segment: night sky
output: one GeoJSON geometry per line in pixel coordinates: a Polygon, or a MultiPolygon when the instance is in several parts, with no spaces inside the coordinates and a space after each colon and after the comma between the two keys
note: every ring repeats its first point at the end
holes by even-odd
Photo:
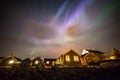
{"type": "Polygon", "coordinates": [[[83,49],[96,49],[108,53],[106,54],[110,54],[110,52],[113,47],[118,49],[119,51],[120,49],[120,4],[119,0],[2,0],[4,1],[0,1],[0,52],[0,56],[6,56],[13,52],[15,56],[22,58],[41,56],[42,57],[57,57],[65,51],[72,48],[81,53],[83,49]]]}

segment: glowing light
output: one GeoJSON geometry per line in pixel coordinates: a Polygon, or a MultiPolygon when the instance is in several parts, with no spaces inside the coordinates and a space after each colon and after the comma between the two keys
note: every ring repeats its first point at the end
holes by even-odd
{"type": "Polygon", "coordinates": [[[116,57],[115,56],[111,56],[110,59],[116,59],[116,57]]]}
{"type": "Polygon", "coordinates": [[[48,61],[46,61],[46,64],[50,64],[50,62],[48,61]]]}
{"type": "Polygon", "coordinates": [[[78,6],[77,6],[75,11],[73,11],[75,12],[71,14],[73,15],[70,15],[69,19],[65,22],[67,22],[67,26],[69,26],[75,24],[79,24],[80,22],[81,26],[85,26],[85,24],[87,21],[86,15],[85,12],[86,7],[93,1],[91,0],[82,0],[84,1],[80,2],[78,6]]]}
{"type": "Polygon", "coordinates": [[[32,57],[34,54],[37,50],[38,49],[34,48],[33,49],[30,54],[31,54],[32,57]]]}
{"type": "Polygon", "coordinates": [[[12,64],[16,61],[12,60],[11,60],[7,63],[10,64],[12,64]]]}
{"type": "Polygon", "coordinates": [[[36,59],[35,64],[38,64],[40,62],[37,60],[36,59]]]}
{"type": "Polygon", "coordinates": [[[55,20],[56,22],[65,10],[67,5],[68,5],[68,1],[70,0],[66,0],[63,4],[59,9],[57,13],[55,18],[53,19],[51,23],[53,23],[55,20]]]}
{"type": "Polygon", "coordinates": [[[70,56],[68,55],[65,56],[66,60],[66,61],[70,61],[70,56]]]}
{"type": "Polygon", "coordinates": [[[74,60],[75,61],[79,61],[79,60],[78,56],[73,56],[74,60]]]}

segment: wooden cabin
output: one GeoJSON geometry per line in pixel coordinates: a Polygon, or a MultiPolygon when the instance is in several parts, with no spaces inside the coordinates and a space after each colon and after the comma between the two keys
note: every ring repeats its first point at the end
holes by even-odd
{"type": "Polygon", "coordinates": [[[84,49],[81,55],[81,59],[82,65],[93,65],[97,64],[98,61],[102,61],[107,60],[110,58],[107,56],[108,55],[100,51],[94,50],[84,49]]]}
{"type": "Polygon", "coordinates": [[[56,63],[57,64],[59,64],[63,66],[80,66],[81,65],[81,61],[79,53],[78,53],[72,49],[71,49],[66,52],[62,54],[57,58],[56,63]]]}
{"type": "Polygon", "coordinates": [[[32,60],[32,66],[36,68],[39,68],[43,66],[43,61],[41,57],[37,57],[33,59],[32,60]]]}
{"type": "Polygon", "coordinates": [[[46,68],[52,68],[50,67],[54,66],[56,59],[52,58],[44,58],[44,64],[46,68]]]}
{"type": "Polygon", "coordinates": [[[120,59],[120,51],[114,48],[112,48],[111,53],[110,59],[120,59]]]}
{"type": "Polygon", "coordinates": [[[31,68],[32,60],[29,58],[25,58],[25,59],[21,61],[21,67],[24,67],[31,68]]]}
{"type": "Polygon", "coordinates": [[[8,56],[1,59],[0,62],[0,66],[19,66],[22,60],[20,58],[16,57],[12,54],[8,56]]]}
{"type": "Polygon", "coordinates": [[[6,57],[0,57],[0,65],[2,62],[2,60],[6,57]]]}

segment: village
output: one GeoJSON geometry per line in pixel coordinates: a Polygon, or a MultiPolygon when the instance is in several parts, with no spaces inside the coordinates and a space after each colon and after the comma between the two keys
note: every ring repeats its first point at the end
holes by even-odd
{"type": "Polygon", "coordinates": [[[119,80],[120,78],[119,73],[120,75],[120,53],[117,49],[113,48],[112,47],[111,54],[109,57],[106,53],[96,50],[90,49],[83,49],[81,55],[76,51],[72,49],[68,50],[67,51],[63,53],[55,59],[53,58],[43,58],[39,57],[33,58],[27,58],[23,60],[22,59],[15,56],[11,53],[11,54],[5,57],[0,57],[0,80],[82,80],[119,80]]]}
{"type": "Polygon", "coordinates": [[[83,49],[82,54],[81,52],[81,56],[80,53],[72,49],[68,50],[67,51],[63,53],[55,59],[56,58],[46,58],[38,57],[34,58],[30,59],[32,58],[27,58],[23,60],[22,59],[15,56],[11,52],[11,54],[5,57],[0,57],[0,68],[11,68],[18,67],[35,68],[48,68],[59,67],[57,68],[66,67],[85,67],[98,68],[102,68],[113,67],[120,66],[120,53],[117,49],[113,48],[112,47],[111,54],[109,57],[106,53],[96,50],[90,49],[83,49]]]}

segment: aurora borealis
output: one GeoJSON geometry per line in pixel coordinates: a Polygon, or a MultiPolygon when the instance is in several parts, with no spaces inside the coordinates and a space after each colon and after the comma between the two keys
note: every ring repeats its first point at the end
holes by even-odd
{"type": "Polygon", "coordinates": [[[119,0],[4,0],[4,1],[0,3],[1,5],[1,15],[0,44],[1,44],[0,49],[0,56],[4,56],[8,55],[12,52],[14,52],[14,55],[21,57],[21,58],[32,57],[40,56],[45,57],[57,57],[62,53],[67,50],[72,48],[80,52],[85,48],[95,49],[100,50],[109,54],[110,54],[110,49],[114,47],[120,49],[120,43],[119,45],[120,37],[120,14],[119,10],[120,6],[119,0]]]}

